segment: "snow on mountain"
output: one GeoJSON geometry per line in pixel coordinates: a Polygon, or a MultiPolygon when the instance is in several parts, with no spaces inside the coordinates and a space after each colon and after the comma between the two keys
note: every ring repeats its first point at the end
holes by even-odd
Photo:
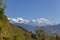
{"type": "Polygon", "coordinates": [[[44,18],[40,18],[35,20],[30,20],[32,21],[21,18],[8,18],[9,22],[12,23],[22,23],[30,25],[41,26],[47,25],[51,25],[52,23],[48,20],[44,18]]]}
{"type": "Polygon", "coordinates": [[[44,18],[41,18],[34,20],[39,23],[43,23],[50,24],[52,23],[48,20],[44,18]]]}
{"type": "Polygon", "coordinates": [[[27,24],[29,21],[25,19],[21,18],[8,18],[9,22],[12,23],[22,23],[27,24]]]}
{"type": "Polygon", "coordinates": [[[28,25],[39,26],[51,25],[53,24],[48,20],[44,18],[38,18],[40,19],[31,20],[28,24],[28,25]]]}
{"type": "Polygon", "coordinates": [[[44,18],[40,18],[35,20],[30,20],[32,21],[21,18],[8,18],[9,22],[13,24],[17,25],[29,31],[32,31],[34,33],[37,29],[41,29],[42,28],[47,32],[48,32],[52,29],[51,28],[56,31],[59,32],[60,32],[60,24],[58,25],[54,25],[48,20],[44,18]]]}

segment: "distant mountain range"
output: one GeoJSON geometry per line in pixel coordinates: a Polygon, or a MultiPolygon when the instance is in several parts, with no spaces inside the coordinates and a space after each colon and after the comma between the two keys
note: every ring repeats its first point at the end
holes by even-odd
{"type": "Polygon", "coordinates": [[[46,31],[46,32],[50,31],[49,32],[52,30],[58,32],[60,32],[60,24],[54,25],[48,20],[43,18],[41,18],[34,20],[30,20],[32,21],[21,18],[8,18],[9,22],[16,25],[21,26],[22,26],[22,28],[26,29],[26,30],[34,32],[39,29],[42,29],[46,31]]]}
{"type": "Polygon", "coordinates": [[[9,18],[7,19],[11,22],[9,23],[22,23],[30,25],[39,26],[51,25],[53,24],[48,20],[44,18],[41,18],[33,20],[29,20],[21,18],[9,18]]]}

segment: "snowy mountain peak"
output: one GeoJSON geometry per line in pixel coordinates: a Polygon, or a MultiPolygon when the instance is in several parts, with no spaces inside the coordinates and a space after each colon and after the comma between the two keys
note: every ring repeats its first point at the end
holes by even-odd
{"type": "Polygon", "coordinates": [[[24,23],[25,24],[29,22],[28,20],[21,18],[8,18],[9,22],[12,23],[24,23]]]}
{"type": "Polygon", "coordinates": [[[44,30],[47,31],[47,32],[50,31],[50,29],[51,27],[58,32],[60,30],[60,24],[57,25],[52,25],[52,23],[48,20],[44,18],[39,18],[39,19],[32,20],[30,21],[22,18],[8,18],[9,22],[11,23],[17,25],[29,31],[32,31],[34,34],[36,30],[39,29],[43,28],[44,30]],[[47,30],[49,30],[47,31],[47,30]]]}
{"type": "Polygon", "coordinates": [[[45,23],[50,25],[51,24],[52,24],[50,21],[44,18],[40,18],[35,20],[39,23],[45,23]]]}
{"type": "Polygon", "coordinates": [[[40,26],[47,25],[51,25],[52,23],[48,20],[44,18],[41,18],[33,20],[29,21],[31,20],[27,20],[22,18],[17,17],[19,18],[8,18],[9,22],[12,23],[22,23],[30,25],[34,25],[37,26],[35,25],[40,26]]]}

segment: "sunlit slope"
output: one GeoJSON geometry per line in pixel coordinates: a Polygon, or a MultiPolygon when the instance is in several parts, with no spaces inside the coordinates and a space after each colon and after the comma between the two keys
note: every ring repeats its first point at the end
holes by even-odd
{"type": "Polygon", "coordinates": [[[28,32],[23,29],[18,27],[14,25],[11,25],[7,19],[8,18],[4,15],[4,11],[2,10],[0,10],[0,40],[32,40],[31,35],[32,34],[28,32]]]}

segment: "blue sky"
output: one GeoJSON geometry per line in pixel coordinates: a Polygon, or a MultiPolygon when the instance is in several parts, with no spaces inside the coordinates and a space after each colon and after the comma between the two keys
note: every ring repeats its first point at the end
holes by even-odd
{"type": "Polygon", "coordinates": [[[5,11],[5,15],[10,18],[22,17],[23,18],[31,20],[34,19],[41,18],[45,18],[53,22],[60,22],[60,0],[7,0],[7,7],[5,11]]]}

